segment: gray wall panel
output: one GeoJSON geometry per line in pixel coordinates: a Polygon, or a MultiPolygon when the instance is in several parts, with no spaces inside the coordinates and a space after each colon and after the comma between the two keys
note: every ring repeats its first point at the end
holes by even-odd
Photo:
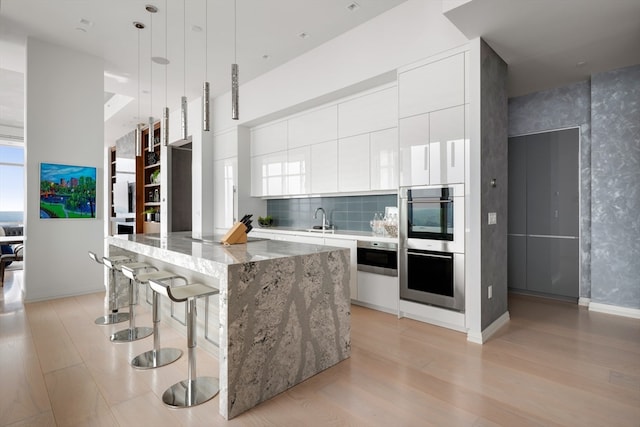
{"type": "Polygon", "coordinates": [[[640,65],[594,75],[592,79],[592,132],[593,150],[592,159],[593,189],[592,220],[593,224],[592,271],[592,301],[631,308],[640,309],[640,78],[640,65]]]}

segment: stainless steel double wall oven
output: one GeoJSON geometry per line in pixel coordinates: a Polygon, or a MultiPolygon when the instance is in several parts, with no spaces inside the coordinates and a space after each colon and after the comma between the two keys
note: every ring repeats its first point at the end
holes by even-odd
{"type": "Polygon", "coordinates": [[[401,188],[399,200],[399,228],[400,248],[399,252],[400,288],[400,299],[442,307],[458,311],[464,311],[464,252],[465,248],[464,211],[464,187],[461,183],[452,185],[409,187],[401,188]]]}

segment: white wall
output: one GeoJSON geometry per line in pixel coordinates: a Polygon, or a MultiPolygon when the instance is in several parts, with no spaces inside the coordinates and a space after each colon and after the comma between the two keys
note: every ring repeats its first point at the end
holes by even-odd
{"type": "Polygon", "coordinates": [[[103,63],[101,59],[28,37],[27,47],[25,146],[26,158],[26,208],[25,283],[25,301],[33,301],[94,292],[103,290],[103,269],[88,258],[87,251],[92,250],[102,256],[104,244],[103,233],[104,207],[99,205],[103,202],[104,113],[103,108],[103,63]],[[41,162],[56,163],[97,167],[97,219],[39,219],[39,171],[41,162]]]}
{"type": "MultiPolygon", "coordinates": [[[[408,1],[301,56],[251,81],[242,83],[242,64],[240,64],[240,122],[231,121],[231,101],[230,92],[215,99],[212,106],[213,116],[213,129],[217,132],[238,124],[254,120],[327,95],[388,72],[393,72],[399,67],[465,43],[467,39],[442,13],[442,2],[430,0],[408,0],[408,1]]],[[[341,93],[337,98],[347,94],[341,93]]]]}

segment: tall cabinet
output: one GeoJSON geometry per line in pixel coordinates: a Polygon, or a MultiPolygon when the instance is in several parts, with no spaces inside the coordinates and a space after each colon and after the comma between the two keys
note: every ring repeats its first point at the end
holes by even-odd
{"type": "Polygon", "coordinates": [[[148,128],[142,131],[142,137],[143,151],[142,156],[137,157],[136,196],[136,231],[144,233],[160,233],[160,220],[161,192],[160,177],[161,169],[160,146],[160,125],[156,122],[151,133],[148,128]],[[153,144],[153,150],[149,151],[149,138],[152,138],[153,144]]]}
{"type": "Polygon", "coordinates": [[[509,161],[508,284],[511,289],[565,298],[579,298],[579,131],[575,128],[509,138],[509,161]]]}

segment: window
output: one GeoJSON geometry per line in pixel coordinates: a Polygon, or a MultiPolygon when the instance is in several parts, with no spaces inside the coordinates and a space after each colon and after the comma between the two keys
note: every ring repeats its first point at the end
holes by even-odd
{"type": "Polygon", "coordinates": [[[24,220],[24,148],[15,146],[0,145],[0,224],[21,224],[24,220]]]}

